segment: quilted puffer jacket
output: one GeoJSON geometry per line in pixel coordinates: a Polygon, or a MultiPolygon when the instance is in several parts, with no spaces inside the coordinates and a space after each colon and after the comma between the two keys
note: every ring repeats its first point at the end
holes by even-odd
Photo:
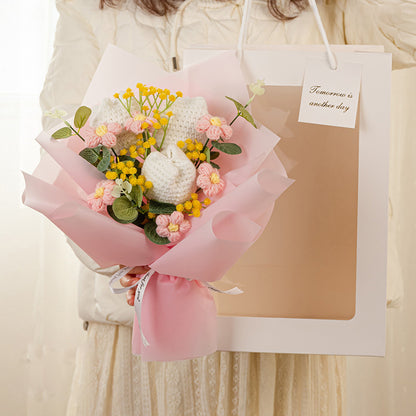
{"type": "MultiPolygon", "coordinates": [[[[154,61],[166,70],[172,70],[172,57],[176,56],[180,68],[182,51],[193,45],[211,45],[219,47],[236,47],[242,19],[244,0],[217,1],[213,0],[184,0],[176,14],[160,17],[147,14],[135,6],[132,0],[127,0],[120,9],[106,8],[100,11],[97,0],[56,0],[60,16],[57,26],[53,56],[41,96],[41,105],[44,111],[54,107],[65,108],[69,113],[78,107],[107,44],[112,43],[146,60],[154,61]]],[[[374,44],[383,45],[386,52],[392,52],[394,69],[416,64],[416,0],[327,0],[318,2],[319,10],[331,44],[374,44]]],[[[73,245],[74,251],[82,262],[79,289],[79,312],[82,320],[132,325],[133,309],[127,305],[123,296],[111,295],[108,286],[108,276],[119,267],[102,270],[78,248],[73,245]]],[[[248,25],[247,44],[251,46],[290,44],[321,44],[321,38],[311,11],[308,7],[295,19],[288,21],[278,21],[270,15],[265,0],[254,0],[248,25]]],[[[44,127],[48,129],[50,120],[44,120],[44,127]]]]}

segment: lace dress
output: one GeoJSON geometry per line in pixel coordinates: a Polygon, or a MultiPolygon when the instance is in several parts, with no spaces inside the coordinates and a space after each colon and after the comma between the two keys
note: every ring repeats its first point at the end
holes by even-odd
{"type": "Polygon", "coordinates": [[[83,346],[78,352],[75,372],[66,416],[262,416],[344,416],[344,403],[345,357],[312,355],[218,352],[202,358],[173,362],[142,362],[140,357],[131,355],[131,328],[125,326],[90,323],[83,346]]]}

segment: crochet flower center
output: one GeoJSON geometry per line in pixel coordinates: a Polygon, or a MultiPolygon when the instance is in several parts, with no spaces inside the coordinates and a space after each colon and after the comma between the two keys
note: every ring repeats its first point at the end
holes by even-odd
{"type": "Polygon", "coordinates": [[[101,137],[105,135],[108,131],[108,128],[104,125],[100,125],[100,126],[96,128],[95,132],[97,136],[101,137]]]}
{"type": "Polygon", "coordinates": [[[210,175],[210,179],[211,183],[216,184],[218,184],[220,182],[220,178],[218,174],[214,172],[210,175]]]}
{"type": "Polygon", "coordinates": [[[179,225],[177,224],[170,223],[168,226],[169,233],[170,232],[177,232],[179,229],[179,225]]]}
{"type": "Polygon", "coordinates": [[[102,198],[104,194],[104,187],[99,187],[101,188],[97,188],[95,192],[94,198],[99,199],[97,198],[102,198]]]}
{"type": "Polygon", "coordinates": [[[142,121],[146,120],[147,117],[143,114],[141,113],[139,113],[135,115],[134,118],[135,121],[142,121]]]}
{"type": "Polygon", "coordinates": [[[210,120],[211,125],[215,126],[219,126],[218,127],[222,125],[221,119],[218,117],[212,117],[210,120]]]}

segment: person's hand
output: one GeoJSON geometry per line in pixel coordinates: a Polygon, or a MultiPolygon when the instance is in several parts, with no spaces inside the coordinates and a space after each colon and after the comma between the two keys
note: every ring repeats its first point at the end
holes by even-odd
{"type": "MultiPolygon", "coordinates": [[[[129,273],[120,279],[120,283],[123,287],[127,287],[131,286],[139,281],[140,277],[135,276],[144,274],[148,272],[150,268],[146,266],[137,266],[132,269],[129,273]]],[[[134,297],[136,290],[136,286],[135,288],[129,289],[126,294],[127,302],[130,306],[134,306],[134,297]]],[[[120,265],[120,269],[126,266],[120,265]]]]}

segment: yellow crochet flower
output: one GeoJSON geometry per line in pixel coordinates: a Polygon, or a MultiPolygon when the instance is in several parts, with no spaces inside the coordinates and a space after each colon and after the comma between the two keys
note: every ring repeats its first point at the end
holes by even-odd
{"type": "Polygon", "coordinates": [[[107,171],[105,175],[107,179],[112,180],[114,180],[118,178],[118,174],[115,172],[111,171],[107,171]]]}
{"type": "Polygon", "coordinates": [[[189,211],[190,210],[192,209],[192,202],[190,201],[186,201],[184,204],[184,208],[189,211]]]}

